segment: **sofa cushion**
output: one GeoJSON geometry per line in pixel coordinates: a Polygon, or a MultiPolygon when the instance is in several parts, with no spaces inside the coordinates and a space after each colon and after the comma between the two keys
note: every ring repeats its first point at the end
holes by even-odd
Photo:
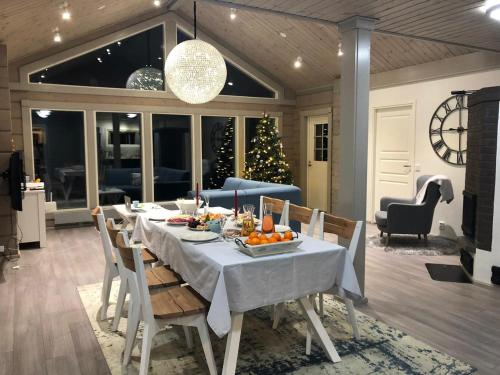
{"type": "Polygon", "coordinates": [[[240,183],[239,188],[240,189],[254,189],[267,186],[268,184],[264,182],[251,180],[244,180],[240,183]]]}
{"type": "Polygon", "coordinates": [[[377,211],[375,214],[375,218],[377,226],[380,227],[386,227],[387,225],[387,211],[377,211]]]}
{"type": "Polygon", "coordinates": [[[226,178],[226,179],[222,188],[222,190],[238,190],[240,185],[244,180],[239,178],[230,177],[226,178]]]}

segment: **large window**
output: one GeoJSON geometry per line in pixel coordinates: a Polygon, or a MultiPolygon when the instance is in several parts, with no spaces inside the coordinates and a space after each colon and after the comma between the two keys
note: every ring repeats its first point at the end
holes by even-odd
{"type": "Polygon", "coordinates": [[[148,90],[164,90],[163,75],[163,26],[158,26],[151,29],[113,43],[37,72],[30,75],[29,79],[31,83],[43,83],[113,88],[124,88],[148,90]]]}
{"type": "Polygon", "coordinates": [[[40,179],[44,182],[48,200],[56,201],[58,209],[79,208],[87,208],[86,181],[85,155],[84,112],[66,111],[54,111],[42,109],[36,109],[31,111],[32,124],[33,146],[35,177],[40,179]]]}
{"type": "MultiPolygon", "coordinates": [[[[237,67],[226,59],[225,59],[227,71],[227,76],[225,85],[220,94],[223,95],[243,96],[250,97],[275,98],[275,92],[265,86],[237,67]]],[[[178,28],[177,31],[177,42],[178,44],[184,41],[192,39],[190,35],[178,28]]]]}
{"type": "Polygon", "coordinates": [[[203,184],[203,189],[214,189],[221,188],[224,182],[227,177],[233,177],[235,173],[235,117],[226,117],[202,116],[201,120],[202,126],[202,162],[203,184]]]}
{"type": "Polygon", "coordinates": [[[183,115],[173,115],[155,114],[152,116],[153,138],[153,155],[154,177],[154,201],[167,201],[187,196],[187,192],[192,189],[192,157],[191,134],[191,116],[183,115]]]}
{"type": "Polygon", "coordinates": [[[115,204],[123,201],[124,195],[130,196],[132,200],[142,200],[141,135],[141,115],[136,113],[119,113],[97,112],[96,117],[96,130],[98,157],[99,203],[103,205],[115,204]]]}

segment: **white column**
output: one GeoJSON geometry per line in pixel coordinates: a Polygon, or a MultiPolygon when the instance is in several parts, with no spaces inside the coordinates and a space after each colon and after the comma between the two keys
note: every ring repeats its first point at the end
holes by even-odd
{"type": "MultiPolygon", "coordinates": [[[[356,16],[341,22],[339,28],[341,35],[343,54],[341,58],[341,77],[340,94],[341,98],[340,117],[340,171],[339,210],[342,215],[352,219],[366,221],[366,215],[368,126],[369,90],[370,68],[370,54],[371,32],[374,27],[374,19],[356,16]]],[[[361,290],[364,291],[365,258],[365,229],[363,229],[354,263],[361,290]]]]}

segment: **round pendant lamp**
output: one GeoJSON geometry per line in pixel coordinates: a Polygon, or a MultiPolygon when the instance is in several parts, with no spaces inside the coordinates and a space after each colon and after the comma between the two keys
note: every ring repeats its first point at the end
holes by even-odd
{"type": "Polygon", "coordinates": [[[126,87],[127,89],[146,90],[150,90],[157,91],[163,89],[163,75],[161,70],[151,67],[144,67],[139,69],[138,69],[131,74],[127,80],[126,87]]]}
{"type": "Polygon", "coordinates": [[[169,54],[166,60],[165,67],[165,75],[168,86],[179,99],[190,104],[199,104],[208,102],[215,98],[221,91],[224,87],[227,75],[226,65],[224,59],[217,49],[210,44],[200,40],[196,39],[196,2],[194,2],[194,39],[185,41],[177,45],[169,54]]]}

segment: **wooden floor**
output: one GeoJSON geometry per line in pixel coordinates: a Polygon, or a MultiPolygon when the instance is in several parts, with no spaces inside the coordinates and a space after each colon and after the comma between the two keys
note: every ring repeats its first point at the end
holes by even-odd
{"type": "MultiPolygon", "coordinates": [[[[102,281],[104,259],[98,236],[93,228],[50,230],[48,234],[48,248],[41,250],[24,250],[18,262],[3,262],[0,278],[0,374],[73,374],[110,374],[77,293],[76,286],[102,281]],[[17,264],[20,269],[13,269],[17,264]]],[[[366,294],[370,303],[361,310],[393,326],[399,328],[417,338],[478,368],[481,374],[500,374],[500,289],[467,284],[439,283],[431,280],[424,266],[425,262],[456,264],[457,257],[430,257],[391,255],[379,250],[367,249],[366,294]]]]}

